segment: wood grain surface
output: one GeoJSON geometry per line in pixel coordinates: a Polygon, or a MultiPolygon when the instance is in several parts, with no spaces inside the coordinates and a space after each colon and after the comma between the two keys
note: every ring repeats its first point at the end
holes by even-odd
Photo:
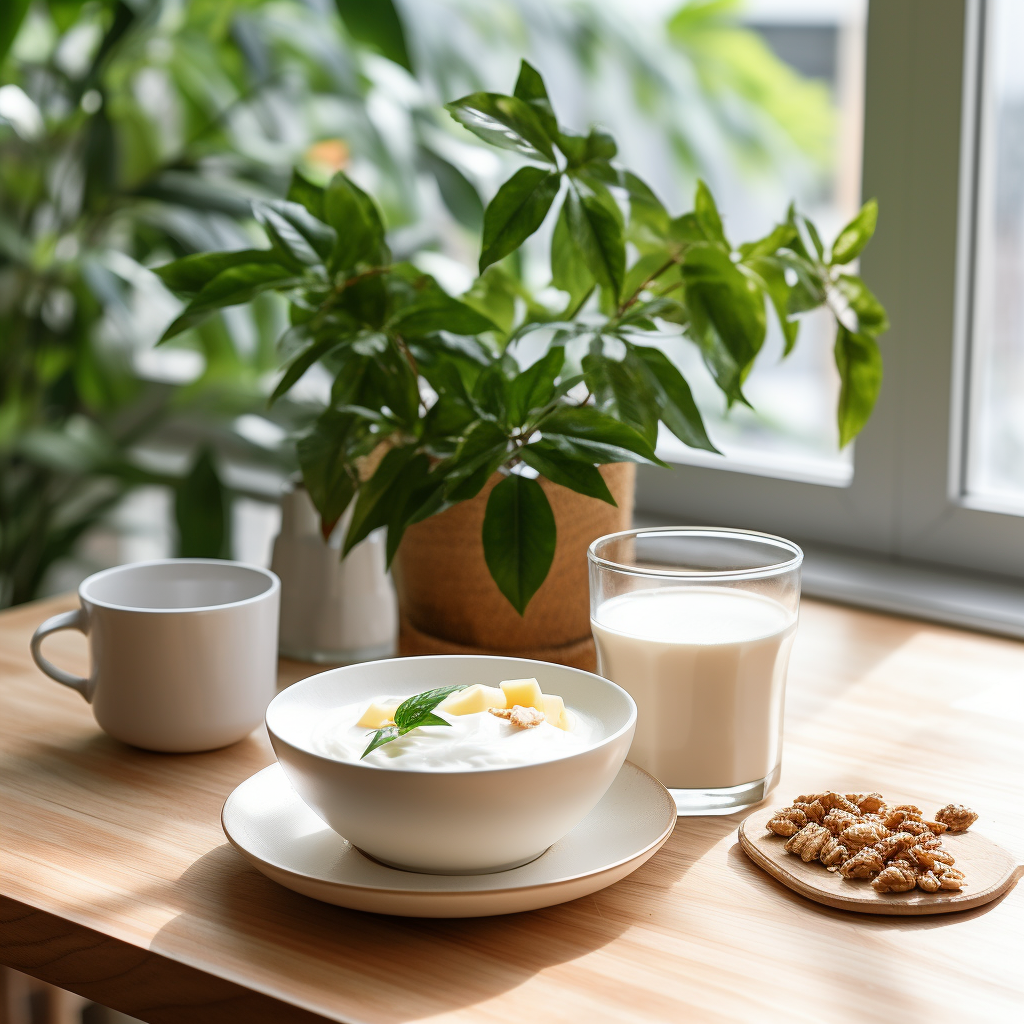
{"type": "MultiPolygon", "coordinates": [[[[273,760],[266,738],[258,732],[228,750],[194,755],[158,755],[128,748],[100,734],[83,699],[42,676],[30,663],[27,642],[36,623],[75,602],[64,597],[0,614],[0,962],[152,1022],[279,1022],[327,1020],[367,1024],[490,1024],[724,1022],[1019,1021],[1024,1003],[1024,884],[976,910],[921,919],[850,914],[805,900],[754,866],[735,841],[740,816],[681,820],[666,846],[636,873],[601,892],[562,906],[502,918],[436,921],[386,918],[321,904],[277,886],[250,867],[223,837],[218,818],[221,803],[238,783],[273,760]]],[[[912,794],[925,807],[965,801],[982,815],[977,827],[1019,858],[1024,845],[1024,644],[807,601],[793,654],[787,709],[783,780],[766,807],[823,788],[912,794]]],[[[47,642],[48,656],[73,671],[85,669],[83,639],[67,632],[47,642]]],[[[313,667],[284,663],[282,681],[300,678],[313,667]]]]}
{"type": "MultiPolygon", "coordinates": [[[[785,839],[767,831],[765,826],[775,810],[763,806],[741,821],[737,834],[741,848],[759,866],[788,887],[812,900],[841,910],[882,915],[917,916],[963,911],[986,904],[1002,895],[1017,882],[1024,869],[1012,855],[976,829],[961,833],[944,833],[943,847],[955,858],[957,868],[967,876],[963,890],[927,893],[919,889],[903,892],[875,892],[867,879],[848,879],[828,870],[817,860],[806,863],[799,857],[785,852],[785,839]]],[[[885,793],[891,804],[913,803],[913,795],[885,793]]]]}

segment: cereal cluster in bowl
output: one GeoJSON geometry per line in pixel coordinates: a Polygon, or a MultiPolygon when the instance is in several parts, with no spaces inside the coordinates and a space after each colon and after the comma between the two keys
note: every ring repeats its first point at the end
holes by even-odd
{"type": "Polygon", "coordinates": [[[942,833],[966,831],[979,816],[964,805],[949,804],[939,810],[932,820],[925,819],[920,808],[911,804],[890,805],[879,793],[860,794],[828,792],[798,796],[790,806],[778,809],[767,823],[768,831],[787,839],[785,850],[808,863],[816,861],[847,879],[870,879],[875,892],[903,892],[918,888],[926,892],[957,891],[967,884],[963,872],[956,868],[954,856],[942,847],[942,833]]]}

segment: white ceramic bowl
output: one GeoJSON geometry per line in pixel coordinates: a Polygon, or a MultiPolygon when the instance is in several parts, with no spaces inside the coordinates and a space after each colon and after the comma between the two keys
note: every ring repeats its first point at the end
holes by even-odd
{"type": "Polygon", "coordinates": [[[431,656],[371,662],[338,668],[304,679],[280,693],[267,708],[267,728],[276,754],[289,781],[304,802],[329,825],[365,853],[390,866],[437,874],[485,873],[513,868],[535,859],[583,819],[607,791],[623,763],[636,727],[636,704],[618,685],[591,673],[550,663],[514,658],[478,656],[431,656]],[[323,714],[337,707],[386,694],[402,697],[445,685],[482,683],[496,687],[503,679],[537,677],[544,692],[562,695],[566,705],[598,719],[604,734],[584,750],[550,761],[513,767],[446,771],[408,770],[339,761],[314,752],[311,735],[323,714]]]}

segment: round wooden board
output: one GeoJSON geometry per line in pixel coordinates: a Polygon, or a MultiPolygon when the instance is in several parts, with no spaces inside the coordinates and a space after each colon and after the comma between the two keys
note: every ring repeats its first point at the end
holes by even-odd
{"type": "Polygon", "coordinates": [[[745,818],[738,828],[738,837],[741,848],[756,864],[792,890],[815,901],[835,908],[863,913],[891,915],[928,915],[966,910],[988,903],[1012,888],[1024,869],[1009,852],[973,830],[958,834],[946,833],[943,837],[944,846],[956,858],[956,867],[963,871],[969,886],[958,892],[926,893],[917,889],[902,893],[876,893],[867,880],[848,880],[826,869],[818,862],[804,863],[799,857],[785,852],[784,847],[786,840],[767,831],[766,824],[775,811],[764,807],[745,818]]]}

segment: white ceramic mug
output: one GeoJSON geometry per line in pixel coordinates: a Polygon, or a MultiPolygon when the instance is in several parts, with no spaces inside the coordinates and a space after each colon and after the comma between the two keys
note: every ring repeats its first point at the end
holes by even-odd
{"type": "Polygon", "coordinates": [[[30,652],[40,669],[57,681],[78,691],[92,706],[98,724],[113,737],[141,748],[166,752],[192,752],[220,748],[243,738],[261,723],[268,704],[275,695],[280,584],[276,574],[254,565],[206,559],[170,559],[113,567],[90,576],[78,588],[82,608],[50,617],[35,631],[30,652]],[[61,629],[77,629],[89,637],[92,667],[89,678],[75,676],[51,664],[40,652],[43,638],[61,629]]]}

